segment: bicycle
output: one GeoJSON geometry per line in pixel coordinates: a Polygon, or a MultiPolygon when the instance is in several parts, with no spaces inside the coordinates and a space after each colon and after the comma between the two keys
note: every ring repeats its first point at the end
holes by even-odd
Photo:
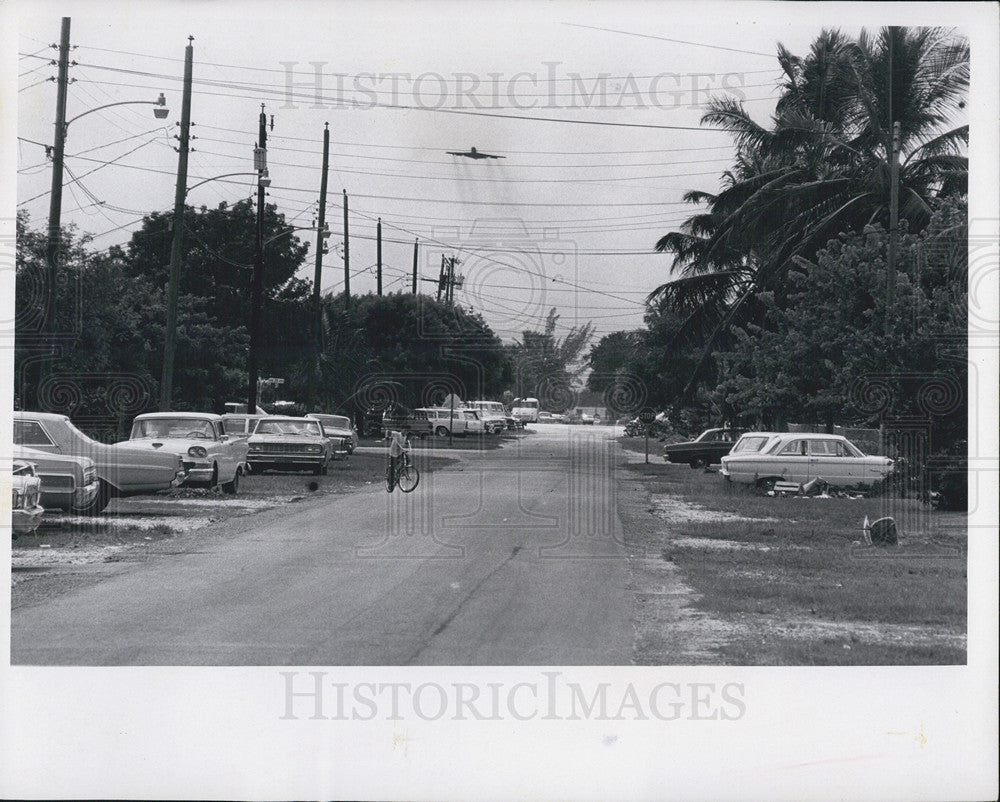
{"type": "MultiPolygon", "coordinates": [[[[387,455],[386,477],[386,485],[388,493],[392,492],[397,485],[403,493],[411,492],[416,488],[419,481],[419,472],[415,465],[411,462],[408,448],[404,448],[400,457],[393,458],[391,455],[387,455]]],[[[405,441],[409,444],[408,436],[405,441]]]]}

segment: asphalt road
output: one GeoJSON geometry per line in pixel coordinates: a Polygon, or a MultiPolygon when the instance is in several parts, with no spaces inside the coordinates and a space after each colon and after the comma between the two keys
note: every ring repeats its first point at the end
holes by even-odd
{"type": "Polygon", "coordinates": [[[240,532],[204,530],[179,536],[170,553],[160,553],[94,583],[12,612],[12,663],[40,665],[601,665],[630,663],[633,638],[627,568],[614,501],[615,447],[609,428],[550,424],[497,450],[481,453],[456,450],[457,464],[422,477],[416,492],[406,495],[373,485],[362,492],[313,499],[255,515],[240,532]]]}

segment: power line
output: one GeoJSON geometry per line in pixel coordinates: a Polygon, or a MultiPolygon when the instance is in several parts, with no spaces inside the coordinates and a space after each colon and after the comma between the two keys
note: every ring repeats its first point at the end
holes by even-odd
{"type": "Polygon", "coordinates": [[[595,30],[663,41],[680,44],[726,51],[759,56],[775,60],[776,54],[721,46],[664,37],[654,35],[587,25],[576,23],[562,23],[568,26],[595,30]]]}

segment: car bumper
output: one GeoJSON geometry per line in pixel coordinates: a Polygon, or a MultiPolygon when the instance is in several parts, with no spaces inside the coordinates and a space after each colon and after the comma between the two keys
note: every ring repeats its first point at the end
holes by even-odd
{"type": "Polygon", "coordinates": [[[253,454],[247,457],[247,462],[252,466],[256,466],[264,464],[269,465],[322,465],[325,461],[327,457],[323,454],[297,455],[295,454],[264,454],[253,454]]]}
{"type": "Polygon", "coordinates": [[[34,507],[26,509],[16,509],[12,511],[12,529],[14,534],[28,534],[34,532],[39,526],[44,510],[42,506],[36,504],[34,507]]]}
{"type": "Polygon", "coordinates": [[[174,477],[170,483],[170,487],[178,487],[183,485],[188,480],[188,473],[186,469],[181,469],[176,472],[174,477]]]}
{"type": "Polygon", "coordinates": [[[193,482],[204,482],[212,480],[214,469],[212,463],[205,460],[195,460],[187,459],[183,462],[185,471],[184,477],[181,481],[181,484],[189,484],[193,482]]]}
{"type": "Polygon", "coordinates": [[[100,488],[100,482],[95,479],[91,484],[75,489],[73,496],[73,500],[74,506],[81,507],[87,506],[97,495],[100,488]]]}

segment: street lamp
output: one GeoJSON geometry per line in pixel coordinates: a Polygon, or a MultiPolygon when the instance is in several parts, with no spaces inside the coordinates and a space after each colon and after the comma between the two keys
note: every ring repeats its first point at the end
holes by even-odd
{"type": "MultiPolygon", "coordinates": [[[[113,106],[130,105],[155,105],[154,113],[157,119],[165,119],[169,113],[163,92],[155,101],[122,101],[92,108],[68,120],[65,119],[67,81],[65,59],[61,58],[55,129],[55,140],[52,150],[53,165],[46,249],[46,276],[47,280],[44,315],[44,331],[47,336],[55,333],[55,294],[61,222],[61,203],[63,180],[65,143],[69,125],[84,116],[113,106]]],[[[68,17],[64,21],[64,38],[68,41],[68,17]]]]}

